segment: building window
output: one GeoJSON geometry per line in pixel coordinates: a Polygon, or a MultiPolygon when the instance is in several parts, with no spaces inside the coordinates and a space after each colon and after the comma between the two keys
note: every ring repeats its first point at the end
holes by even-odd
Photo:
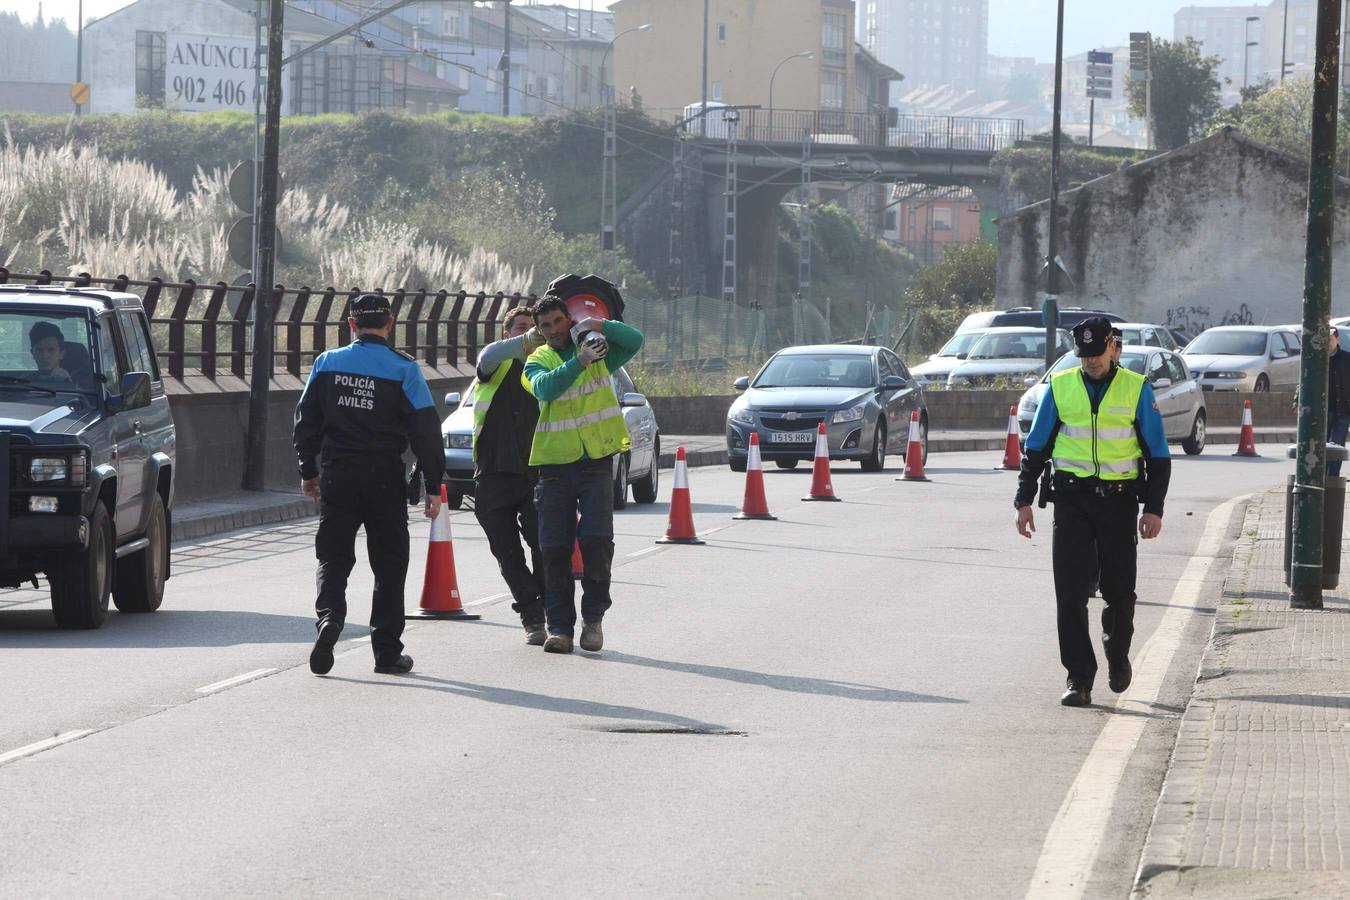
{"type": "Polygon", "coordinates": [[[822,109],[842,110],[844,106],[846,83],[846,76],[844,72],[822,71],[821,76],[821,100],[820,104],[822,109]]]}
{"type": "Polygon", "coordinates": [[[711,101],[722,102],[723,98],[723,83],[720,81],[713,81],[711,87],[711,101]]]}
{"type": "Polygon", "coordinates": [[[137,31],[135,56],[136,66],[136,107],[163,107],[165,98],[165,71],[166,35],[162,32],[137,31]]]}
{"type": "Polygon", "coordinates": [[[591,67],[587,64],[583,64],[580,69],[580,90],[588,95],[592,93],[591,76],[591,67]]]}
{"type": "Polygon", "coordinates": [[[827,13],[822,16],[822,40],[823,60],[826,64],[839,65],[846,64],[842,61],[846,50],[847,17],[841,14],[827,13]]]}
{"type": "Polygon", "coordinates": [[[893,209],[887,211],[885,215],[885,221],[884,230],[888,232],[898,231],[898,218],[897,211],[893,209]]]}
{"type": "Polygon", "coordinates": [[[458,13],[451,13],[444,21],[446,35],[452,37],[458,37],[461,29],[459,15],[458,13]]]}
{"type": "Polygon", "coordinates": [[[725,23],[718,23],[716,29],[716,39],[719,44],[726,44],[727,29],[725,23]]]}
{"type": "Polygon", "coordinates": [[[934,206],[932,213],[932,226],[934,230],[952,230],[952,211],[950,207],[946,206],[934,206]]]}

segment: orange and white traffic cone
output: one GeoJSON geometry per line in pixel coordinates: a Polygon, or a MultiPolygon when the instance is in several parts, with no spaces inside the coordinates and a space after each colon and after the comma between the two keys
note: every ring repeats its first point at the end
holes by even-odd
{"type": "Polygon", "coordinates": [[[751,431],[746,470],[745,492],[741,512],[732,518],[739,520],[776,520],[777,518],[769,513],[765,492],[762,462],[757,433],[751,431]]]}
{"type": "Polygon", "coordinates": [[[672,491],[667,532],[663,538],[656,540],[657,544],[675,544],[700,545],[706,543],[698,538],[694,527],[685,448],[682,446],[677,448],[674,472],[674,485],[672,491]]]}
{"type": "Polygon", "coordinates": [[[406,614],[407,619],[473,620],[481,619],[479,615],[466,613],[463,608],[455,568],[449,511],[446,488],[442,484],[441,491],[442,506],[431,526],[423,591],[419,608],[415,611],[406,614]]]}
{"type": "Polygon", "coordinates": [[[805,501],[841,501],[833,492],[831,478],[828,440],[825,423],[821,422],[818,427],[816,442],[812,484],[809,494],[801,499],[805,501]]]}
{"type": "Polygon", "coordinates": [[[574,541],[574,549],[571,560],[571,564],[572,576],[574,580],[580,580],[584,573],[584,561],[580,550],[579,541],[574,541]]]}
{"type": "Polygon", "coordinates": [[[1244,401],[1244,405],[1238,449],[1232,456],[1251,457],[1257,457],[1261,455],[1256,451],[1250,399],[1244,401]]]}
{"type": "Polygon", "coordinates": [[[1017,407],[1013,406],[1010,410],[1004,460],[1001,469],[1006,470],[1021,470],[1021,455],[1020,436],[1016,418],[1017,407]]]}
{"type": "Polygon", "coordinates": [[[920,420],[918,411],[912,411],[907,446],[905,457],[905,465],[903,477],[896,480],[930,482],[924,472],[923,447],[920,434],[920,420]]]}

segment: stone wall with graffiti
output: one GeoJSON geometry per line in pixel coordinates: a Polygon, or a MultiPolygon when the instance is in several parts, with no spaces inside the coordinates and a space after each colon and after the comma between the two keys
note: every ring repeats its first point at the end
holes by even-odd
{"type": "MultiPolygon", "coordinates": [[[[1059,256],[1068,278],[1062,278],[1061,305],[1089,306],[1115,312],[1130,320],[1165,324],[1194,335],[1212,326],[1239,324],[1287,324],[1300,322],[1304,271],[1307,163],[1255,142],[1229,129],[1061,194],[1059,256]]],[[[998,298],[1001,306],[1040,305],[1043,299],[1049,204],[1046,200],[999,218],[998,298]]],[[[1350,191],[1339,189],[1334,272],[1350,274],[1350,191]]],[[[1332,315],[1350,315],[1350,278],[1343,276],[1333,284],[1332,315]]]]}

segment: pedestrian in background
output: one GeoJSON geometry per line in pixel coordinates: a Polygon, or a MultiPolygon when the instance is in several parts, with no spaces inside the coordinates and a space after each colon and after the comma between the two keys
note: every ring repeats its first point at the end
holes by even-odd
{"type": "Polygon", "coordinates": [[[316,537],[317,575],[317,638],[310,656],[311,672],[324,675],[333,668],[333,652],[347,615],[345,591],[355,560],[356,531],[364,526],[369,560],[375,579],[370,620],[376,673],[395,674],[411,671],[414,660],[403,653],[404,587],[410,551],[403,455],[410,442],[426,484],[425,516],[434,520],[440,509],[440,489],[444,468],[439,419],[428,386],[415,359],[389,346],[395,323],[388,298],[367,293],[352,301],[348,322],[355,337],[351,345],[322,353],[315,361],[295,413],[294,439],[304,493],[320,504],[320,520],[316,537]]]}
{"type": "MultiPolygon", "coordinates": [[[[1344,446],[1350,429],[1350,352],[1339,348],[1339,333],[1337,326],[1330,326],[1328,397],[1328,441],[1344,446]]],[[[1326,474],[1339,477],[1342,465],[1340,460],[1328,460],[1326,474]]]]}
{"type": "Polygon", "coordinates": [[[1028,437],[1015,502],[1017,531],[1029,539],[1035,530],[1032,506],[1040,476],[1048,464],[1053,470],[1051,498],[1055,504],[1052,549],[1060,656],[1067,673],[1067,688],[1059,701],[1066,706],[1089,706],[1097,667],[1088,624],[1088,597],[1093,572],[1100,568],[1100,592],[1106,606],[1102,614],[1103,646],[1108,665],[1110,689],[1120,694],[1133,680],[1128,655],[1133,634],[1138,535],[1151,540],[1161,532],[1164,501],[1170,480],[1170,453],[1152,389],[1143,376],[1117,365],[1112,324],[1103,317],[1090,317],[1072,329],[1081,366],[1055,374],[1037,411],[1028,437]]]}
{"type": "Polygon", "coordinates": [[[530,645],[542,646],[546,638],[544,603],[544,564],[538,538],[538,514],[533,497],[538,473],[529,460],[535,427],[539,417],[539,403],[527,390],[522,379],[526,358],[545,343],[529,308],[519,307],[508,310],[503,321],[502,339],[487,346],[479,355],[474,400],[473,458],[475,465],[475,513],[514,600],[512,608],[519,614],[530,645]],[[521,542],[530,551],[531,561],[527,564],[521,542]]]}
{"type": "Polygon", "coordinates": [[[630,360],[642,348],[643,336],[639,330],[618,321],[589,318],[574,323],[564,300],[548,295],[534,309],[534,320],[547,344],[531,354],[524,368],[529,390],[541,404],[532,445],[529,464],[540,467],[536,498],[540,518],[539,537],[545,564],[545,601],[548,636],[543,645],[546,652],[572,653],[576,616],[571,561],[574,540],[579,544],[584,567],[582,579],[582,649],[593,652],[603,649],[602,618],[611,605],[610,577],[613,555],[613,456],[630,450],[630,440],[610,374],[630,360]]]}

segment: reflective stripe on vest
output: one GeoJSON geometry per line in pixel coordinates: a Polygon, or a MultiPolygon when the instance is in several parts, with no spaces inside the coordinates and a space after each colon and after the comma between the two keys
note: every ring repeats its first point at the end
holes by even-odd
{"type": "MultiPolygon", "coordinates": [[[[631,449],[631,443],[607,364],[602,360],[584,368],[573,384],[557,400],[540,402],[540,414],[532,444],[529,462],[531,466],[567,464],[584,458],[599,459],[631,449]]],[[[566,363],[555,350],[546,346],[536,351],[530,359],[552,370],[566,363]]]]}
{"type": "Polygon", "coordinates": [[[1106,481],[1123,481],[1136,479],[1139,474],[1139,461],[1143,456],[1135,426],[1135,414],[1145,381],[1144,377],[1125,368],[1118,367],[1094,415],[1091,400],[1081,369],[1076,368],[1054,375],[1051,380],[1051,389],[1061,423],[1055,442],[1052,461],[1056,471],[1083,477],[1096,477],[1106,481]]]}
{"type": "Polygon", "coordinates": [[[472,444],[472,459],[477,462],[477,443],[486,421],[491,402],[513,364],[511,360],[507,360],[499,365],[487,383],[480,382],[475,386],[472,444]]]}

